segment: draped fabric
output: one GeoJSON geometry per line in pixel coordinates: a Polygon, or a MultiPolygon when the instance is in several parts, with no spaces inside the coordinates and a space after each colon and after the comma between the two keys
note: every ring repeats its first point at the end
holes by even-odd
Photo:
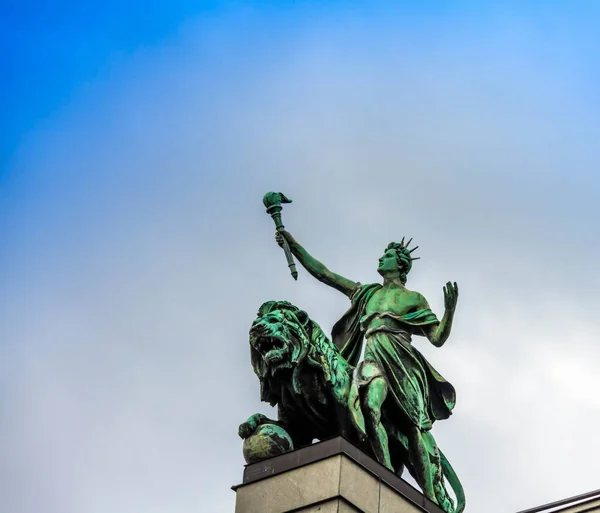
{"type": "Polygon", "coordinates": [[[366,309],[367,302],[382,285],[378,284],[364,285],[358,284],[351,298],[352,303],[350,308],[338,322],[332,327],[332,339],[334,343],[339,349],[342,356],[353,366],[357,365],[362,351],[363,337],[360,324],[360,320],[366,309]]]}
{"type": "MultiPolygon", "coordinates": [[[[393,403],[392,407],[387,409],[386,414],[393,419],[398,415],[408,419],[415,425],[424,430],[430,429],[434,421],[449,418],[455,405],[455,388],[441,376],[411,343],[411,334],[420,328],[439,322],[431,310],[425,309],[402,316],[397,316],[390,313],[382,313],[377,315],[391,318],[393,322],[368,331],[364,335],[361,326],[361,319],[364,315],[368,301],[381,286],[380,284],[371,284],[363,286],[359,285],[353,295],[351,308],[333,327],[332,338],[342,355],[352,365],[356,367],[362,351],[363,338],[366,338],[365,361],[371,362],[377,366],[388,382],[388,404],[393,403]]],[[[356,370],[353,386],[356,392],[351,394],[354,403],[357,399],[357,388],[361,388],[377,375],[370,371],[368,376],[363,374],[361,365],[356,370]]],[[[351,410],[357,409],[358,404],[350,404],[351,410]]]]}

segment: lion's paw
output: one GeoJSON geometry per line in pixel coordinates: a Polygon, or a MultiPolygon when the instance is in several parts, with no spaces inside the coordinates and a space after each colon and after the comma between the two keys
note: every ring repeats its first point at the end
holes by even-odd
{"type": "Polygon", "coordinates": [[[256,413],[249,417],[246,422],[239,425],[238,432],[240,438],[245,439],[251,436],[256,430],[260,425],[266,422],[271,422],[264,414],[256,413]]]}
{"type": "Polygon", "coordinates": [[[245,422],[239,425],[238,434],[240,438],[245,439],[251,436],[255,431],[257,427],[257,425],[249,422],[245,422]]]}

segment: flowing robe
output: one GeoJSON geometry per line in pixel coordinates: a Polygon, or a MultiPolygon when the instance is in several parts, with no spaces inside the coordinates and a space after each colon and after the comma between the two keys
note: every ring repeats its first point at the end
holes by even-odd
{"type": "MultiPolygon", "coordinates": [[[[449,417],[455,404],[455,388],[440,375],[411,343],[411,336],[415,333],[422,333],[422,327],[440,323],[431,310],[424,309],[401,316],[386,312],[364,316],[368,301],[382,285],[378,284],[358,285],[351,299],[352,303],[350,309],[333,327],[332,338],[344,358],[354,367],[358,365],[364,339],[366,339],[365,362],[373,362],[388,382],[388,396],[385,407],[387,416],[396,424],[404,423],[407,419],[414,425],[423,430],[429,430],[435,420],[445,419],[449,417]],[[363,332],[365,321],[375,316],[392,318],[391,323],[363,332]]],[[[376,374],[365,375],[361,373],[362,365],[357,368],[353,382],[349,406],[356,425],[364,434],[364,424],[358,398],[360,389],[374,378],[376,374]]]]}

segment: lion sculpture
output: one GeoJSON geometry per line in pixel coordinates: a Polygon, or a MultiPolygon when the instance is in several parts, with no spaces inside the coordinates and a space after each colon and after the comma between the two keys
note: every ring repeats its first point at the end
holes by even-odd
{"type": "Polygon", "coordinates": [[[268,301],[262,305],[250,330],[251,363],[260,381],[261,399],[278,408],[278,418],[276,422],[260,414],[253,415],[239,428],[241,438],[249,438],[259,426],[266,424],[276,425],[284,429],[291,439],[294,448],[310,445],[315,438],[320,440],[339,435],[352,439],[347,411],[347,399],[351,381],[351,367],[341,355],[316,322],[312,321],[304,311],[287,302],[268,301]]]}
{"type": "MultiPolygon", "coordinates": [[[[252,366],[260,381],[261,400],[277,407],[278,419],[274,421],[259,413],[252,415],[239,428],[239,436],[244,439],[244,458],[250,463],[311,444],[315,439],[321,440],[341,435],[373,457],[370,445],[366,442],[360,411],[351,411],[349,396],[351,392],[353,368],[339,353],[338,349],[306,312],[286,301],[268,301],[261,306],[250,330],[250,345],[252,366]]],[[[408,456],[407,438],[398,428],[386,420],[384,409],[382,421],[389,435],[392,462],[397,474],[401,476],[404,466],[414,475],[408,456]]],[[[457,505],[452,513],[461,513],[464,509],[464,492],[456,474],[448,461],[440,450],[444,474],[457,498],[457,505]]]]}

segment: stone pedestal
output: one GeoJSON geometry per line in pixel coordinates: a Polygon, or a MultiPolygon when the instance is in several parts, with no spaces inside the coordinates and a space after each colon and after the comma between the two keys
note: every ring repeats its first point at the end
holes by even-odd
{"type": "Polygon", "coordinates": [[[243,484],[233,487],[237,494],[235,513],[283,513],[288,512],[317,513],[353,513],[357,512],[372,513],[444,513],[442,509],[424,497],[421,493],[341,437],[322,442],[244,467],[243,484]]]}

